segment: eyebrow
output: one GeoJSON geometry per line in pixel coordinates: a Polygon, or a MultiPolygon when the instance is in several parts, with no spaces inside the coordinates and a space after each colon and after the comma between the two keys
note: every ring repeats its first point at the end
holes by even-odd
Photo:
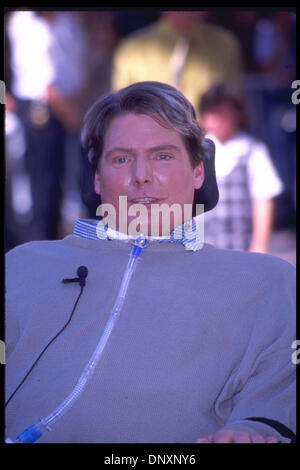
{"type": "MultiPolygon", "coordinates": [[[[164,145],[155,146],[148,149],[147,150],[148,154],[149,153],[156,151],[170,150],[179,151],[179,147],[173,144],[162,144],[164,145]]],[[[107,158],[112,154],[116,152],[124,152],[134,154],[135,152],[136,151],[132,148],[120,147],[115,147],[111,149],[107,151],[106,150],[104,157],[107,158]]]]}

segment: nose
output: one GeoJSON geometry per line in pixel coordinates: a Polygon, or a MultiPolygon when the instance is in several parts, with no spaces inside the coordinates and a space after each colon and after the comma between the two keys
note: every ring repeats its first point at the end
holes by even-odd
{"type": "Polygon", "coordinates": [[[152,182],[153,178],[151,162],[150,162],[145,158],[141,157],[137,157],[133,166],[133,181],[138,185],[143,185],[152,182]]]}

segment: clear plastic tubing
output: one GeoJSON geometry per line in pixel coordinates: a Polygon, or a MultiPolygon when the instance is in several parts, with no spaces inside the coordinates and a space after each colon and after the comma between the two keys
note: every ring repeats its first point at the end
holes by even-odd
{"type": "MultiPolygon", "coordinates": [[[[130,281],[140,255],[143,248],[147,246],[148,242],[142,235],[136,239],[132,249],[128,263],[124,273],[120,289],[102,335],[91,357],[85,367],[80,377],[73,390],[55,410],[51,414],[46,417],[41,419],[38,424],[34,424],[21,433],[17,438],[16,443],[33,443],[40,438],[45,430],[51,431],[51,426],[55,424],[73,405],[78,399],[84,390],[88,382],[91,378],[104,350],[120,314],[121,310],[123,306],[127,291],[130,281]]],[[[11,439],[7,438],[5,443],[14,443],[11,439]]]]}

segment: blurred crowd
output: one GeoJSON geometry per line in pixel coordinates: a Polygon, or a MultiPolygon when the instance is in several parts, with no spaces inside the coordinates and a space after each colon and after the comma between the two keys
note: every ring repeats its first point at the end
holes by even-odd
{"type": "MultiPolygon", "coordinates": [[[[296,78],[296,16],[294,12],[259,9],[255,11],[237,11],[225,8],[212,11],[165,11],[142,9],[105,11],[99,10],[76,11],[10,10],[5,13],[5,54],[6,118],[5,122],[6,190],[5,216],[6,250],[26,241],[61,238],[72,231],[74,221],[79,217],[94,217],[97,203],[88,207],[82,202],[81,195],[86,164],[80,143],[81,123],[86,112],[95,101],[110,91],[140,80],[156,80],[168,82],[181,90],[194,105],[203,128],[206,121],[201,114],[206,95],[216,86],[223,87],[229,85],[239,88],[248,117],[245,128],[234,129],[226,151],[224,141],[214,135],[220,155],[224,150],[224,160],[229,148],[237,150],[236,132],[244,132],[260,145],[260,154],[251,157],[240,137],[235,163],[245,168],[245,180],[239,180],[239,186],[250,184],[249,195],[255,201],[242,208],[242,219],[247,211],[252,214],[260,212],[260,220],[270,219],[267,231],[295,228],[295,169],[296,111],[291,99],[292,92],[291,85],[296,78]],[[258,193],[257,198],[272,201],[272,208],[256,209],[255,198],[258,193]],[[265,184],[274,189],[260,192],[256,188],[265,184]],[[268,162],[254,170],[255,162],[260,159],[268,162]]],[[[227,171],[219,169],[220,187],[232,187],[233,179],[228,184],[228,175],[231,171],[228,163],[227,171]]],[[[209,110],[224,109],[224,98],[209,110]]],[[[209,125],[206,131],[213,135],[213,129],[209,125]]],[[[260,251],[269,251],[267,245],[260,251]]],[[[233,227],[241,222],[231,222],[233,227]]],[[[249,249],[249,243],[242,249],[249,249]]],[[[230,234],[237,237],[232,229],[230,234]]]]}

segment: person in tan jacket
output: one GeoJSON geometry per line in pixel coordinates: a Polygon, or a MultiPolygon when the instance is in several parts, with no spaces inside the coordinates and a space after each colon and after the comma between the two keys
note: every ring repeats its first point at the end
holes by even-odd
{"type": "Polygon", "coordinates": [[[164,11],[157,22],[135,32],[123,39],[116,50],[114,58],[112,80],[112,87],[114,91],[139,81],[153,80],[171,84],[181,91],[193,105],[196,109],[200,97],[214,82],[239,79],[243,68],[241,48],[238,41],[231,32],[214,24],[205,21],[206,12],[200,11],[164,11]]]}

